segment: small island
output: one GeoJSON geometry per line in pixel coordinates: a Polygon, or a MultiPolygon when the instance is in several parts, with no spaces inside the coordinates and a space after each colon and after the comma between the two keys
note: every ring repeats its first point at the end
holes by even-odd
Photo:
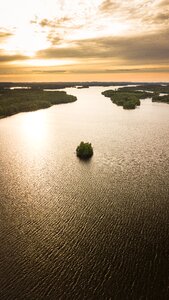
{"type": "Polygon", "coordinates": [[[109,97],[113,103],[114,103],[119,106],[122,106],[124,110],[125,109],[134,109],[138,106],[140,106],[140,99],[144,99],[153,94],[151,94],[147,92],[135,91],[123,92],[122,88],[118,90],[107,90],[101,93],[106,97],[109,97]]]}
{"type": "Polygon", "coordinates": [[[78,147],[76,149],[76,155],[81,159],[88,159],[92,157],[93,155],[93,148],[91,144],[91,143],[86,142],[86,143],[82,141],[78,147]]]}

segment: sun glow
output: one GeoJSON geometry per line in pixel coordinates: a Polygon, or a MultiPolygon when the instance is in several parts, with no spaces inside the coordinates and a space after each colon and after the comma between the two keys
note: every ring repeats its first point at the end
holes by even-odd
{"type": "Polygon", "coordinates": [[[6,43],[4,47],[5,50],[9,52],[9,51],[22,52],[23,56],[24,55],[32,56],[35,55],[36,51],[41,50],[39,49],[45,48],[49,46],[49,42],[48,42],[43,34],[36,33],[29,25],[28,25],[23,28],[21,28],[17,29],[15,35],[11,36],[6,43]]]}
{"type": "MultiPolygon", "coordinates": [[[[58,80],[69,81],[82,79],[84,73],[83,80],[96,80],[96,77],[106,81],[105,75],[100,74],[106,74],[107,78],[113,79],[113,69],[123,70],[121,75],[124,79],[124,73],[123,69],[131,72],[131,68],[138,73],[136,69],[143,71],[143,65],[147,66],[145,72],[151,64],[155,70],[157,64],[163,71],[164,64],[168,69],[168,15],[169,5],[168,1],[156,0],[152,1],[144,0],[117,1],[103,0],[94,0],[90,1],[80,0],[74,0],[73,3],[69,0],[31,0],[27,1],[19,0],[7,0],[1,1],[0,18],[0,80],[11,81],[58,80]]],[[[162,76],[159,71],[159,79],[162,76]]]]}
{"type": "MultiPolygon", "coordinates": [[[[62,59],[56,60],[58,59],[31,59],[24,61],[24,65],[26,66],[39,67],[50,67],[61,66],[74,64],[76,63],[75,60],[70,60],[62,59]]],[[[17,63],[19,64],[17,65],[21,64],[22,66],[23,62],[21,61],[17,63]]]]}
{"type": "Polygon", "coordinates": [[[37,148],[42,148],[45,146],[48,135],[45,117],[47,115],[41,110],[40,110],[36,112],[32,112],[24,114],[24,118],[22,119],[22,123],[21,125],[23,137],[25,138],[26,142],[27,145],[34,149],[37,148]]]}

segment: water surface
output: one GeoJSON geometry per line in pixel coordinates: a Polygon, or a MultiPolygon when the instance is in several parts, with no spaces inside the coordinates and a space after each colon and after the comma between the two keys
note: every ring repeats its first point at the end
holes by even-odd
{"type": "Polygon", "coordinates": [[[141,100],[141,106],[134,110],[123,110],[100,93],[108,88],[92,87],[85,89],[66,88],[67,92],[78,97],[78,102],[54,106],[50,108],[30,113],[23,113],[0,120],[0,241],[0,300],[39,299],[145,299],[169,299],[169,263],[168,259],[169,239],[169,104],[152,103],[151,99],[141,100]],[[80,161],[75,154],[75,149],[81,140],[92,142],[94,149],[94,155],[89,162],[80,161]]]}

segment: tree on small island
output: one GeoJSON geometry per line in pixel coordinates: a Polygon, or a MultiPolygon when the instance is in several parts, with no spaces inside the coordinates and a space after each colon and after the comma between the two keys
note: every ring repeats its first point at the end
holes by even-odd
{"type": "Polygon", "coordinates": [[[90,159],[88,158],[92,157],[93,153],[93,149],[91,143],[86,142],[85,144],[83,141],[82,141],[78,147],[76,149],[76,153],[79,158],[84,159],[90,159]]]}

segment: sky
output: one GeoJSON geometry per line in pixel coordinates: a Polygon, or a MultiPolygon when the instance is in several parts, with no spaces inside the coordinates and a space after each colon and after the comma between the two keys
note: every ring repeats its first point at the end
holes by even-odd
{"type": "Polygon", "coordinates": [[[77,0],[0,0],[0,81],[169,81],[169,0],[77,0]]]}

